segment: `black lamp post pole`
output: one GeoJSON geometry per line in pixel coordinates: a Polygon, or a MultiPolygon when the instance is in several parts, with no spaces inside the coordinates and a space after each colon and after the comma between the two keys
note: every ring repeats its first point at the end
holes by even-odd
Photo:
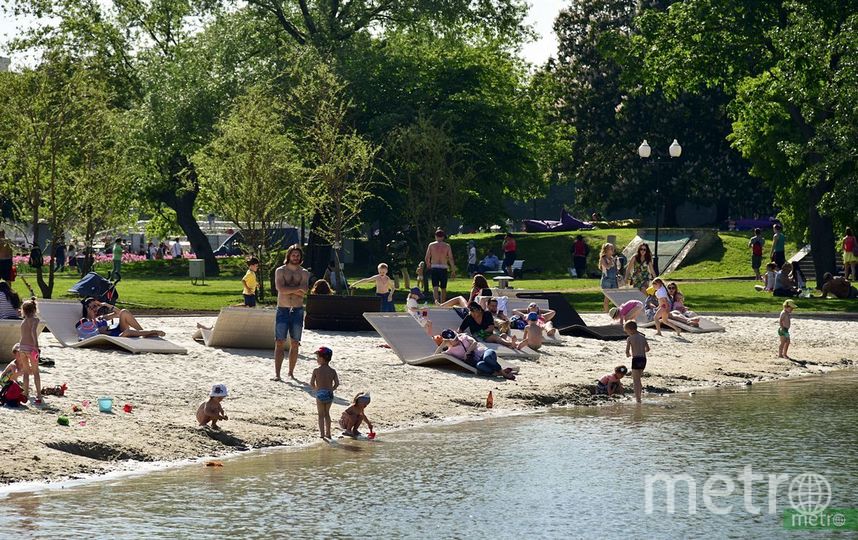
{"type": "Polygon", "coordinates": [[[660,222],[661,206],[660,179],[660,175],[657,175],[656,200],[655,232],[655,241],[653,265],[656,276],[660,275],[659,262],[659,244],[660,222]]]}

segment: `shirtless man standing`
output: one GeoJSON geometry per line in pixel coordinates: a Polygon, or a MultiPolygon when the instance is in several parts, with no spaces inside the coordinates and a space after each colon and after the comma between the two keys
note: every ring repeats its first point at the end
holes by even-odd
{"type": "Polygon", "coordinates": [[[294,378],[294,371],[297,361],[304,320],[304,299],[308,291],[309,272],[301,267],[303,260],[303,250],[296,244],[289,248],[283,266],[278,267],[275,271],[275,284],[278,295],[278,305],[275,323],[275,376],[272,380],[281,381],[281,368],[284,359],[287,335],[290,339],[288,376],[294,378]]]}
{"type": "Polygon", "coordinates": [[[10,281],[13,262],[13,257],[12,244],[6,237],[5,230],[0,229],[0,279],[7,281],[10,281]]]}
{"type": "Polygon", "coordinates": [[[431,278],[435,303],[444,303],[446,300],[446,292],[448,277],[455,279],[455,264],[452,251],[450,245],[445,242],[446,234],[443,230],[439,229],[435,233],[435,241],[429,244],[425,256],[425,263],[429,270],[431,278]]]}

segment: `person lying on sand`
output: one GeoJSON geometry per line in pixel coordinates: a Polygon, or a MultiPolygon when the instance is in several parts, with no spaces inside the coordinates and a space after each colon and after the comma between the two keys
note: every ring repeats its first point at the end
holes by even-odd
{"type": "Polygon", "coordinates": [[[82,303],[83,318],[75,324],[80,341],[101,334],[117,337],[162,337],[166,334],[160,330],[144,330],[135,317],[127,309],[121,309],[117,311],[115,307],[109,304],[103,303],[94,298],[88,297],[82,303]]]}
{"type": "Polygon", "coordinates": [[[223,384],[214,384],[210,393],[210,398],[206,401],[200,404],[196,413],[196,418],[200,426],[207,425],[210,421],[212,429],[219,429],[216,423],[220,420],[228,420],[228,416],[225,413],[222,407],[222,401],[228,394],[228,388],[223,384]]]}

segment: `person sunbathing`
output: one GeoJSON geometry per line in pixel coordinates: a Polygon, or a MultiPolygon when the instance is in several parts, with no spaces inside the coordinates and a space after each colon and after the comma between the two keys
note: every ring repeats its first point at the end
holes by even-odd
{"type": "Polygon", "coordinates": [[[127,309],[121,309],[117,311],[115,307],[109,304],[101,302],[94,298],[88,297],[82,303],[82,309],[83,317],[75,324],[79,339],[82,340],[99,335],[108,335],[116,337],[163,337],[166,333],[159,330],[144,330],[135,317],[127,309]]]}

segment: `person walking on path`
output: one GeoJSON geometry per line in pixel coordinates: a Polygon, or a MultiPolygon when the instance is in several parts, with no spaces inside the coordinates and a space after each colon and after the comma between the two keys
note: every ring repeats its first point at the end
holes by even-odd
{"type": "Polygon", "coordinates": [[[116,238],[112,250],[112,256],[113,268],[111,276],[113,280],[119,279],[121,271],[123,250],[122,242],[122,238],[116,238]]]}
{"type": "Polygon", "coordinates": [[[297,362],[304,321],[304,302],[309,286],[309,272],[301,266],[303,262],[303,250],[296,244],[289,248],[285,257],[284,264],[275,270],[275,286],[277,290],[277,309],[275,321],[275,376],[272,380],[281,381],[281,370],[284,358],[287,338],[289,339],[289,361],[288,376],[294,379],[294,370],[297,362]]]}
{"type": "Polygon", "coordinates": [[[754,229],[754,235],[750,240],[748,244],[752,251],[751,261],[751,265],[754,272],[756,280],[761,280],[760,270],[762,261],[763,249],[765,241],[759,228],[754,229]]]}
{"type": "Polygon", "coordinates": [[[779,270],[786,261],[785,254],[785,236],[782,231],[782,226],[779,224],[774,224],[773,229],[774,233],[772,242],[771,259],[776,265],[779,270]]]}
{"type": "Polygon", "coordinates": [[[577,277],[582,278],[586,277],[586,259],[589,251],[589,247],[584,240],[583,235],[577,235],[576,239],[572,246],[573,264],[577,277]]]}
{"type": "Polygon", "coordinates": [[[855,237],[851,228],[847,227],[845,231],[845,235],[842,241],[844,268],[844,276],[847,281],[851,277],[852,281],[858,281],[858,242],[855,237]]]}
{"type": "Polygon", "coordinates": [[[515,239],[511,233],[507,233],[502,244],[502,249],[504,254],[503,267],[504,272],[509,276],[514,277],[512,268],[517,256],[517,245],[515,239]]]}
{"type": "Polygon", "coordinates": [[[11,281],[11,275],[13,263],[13,250],[11,241],[6,238],[5,230],[0,229],[0,280],[11,281]]]}
{"type": "Polygon", "coordinates": [[[429,270],[433,289],[433,294],[435,303],[439,304],[446,302],[446,291],[449,277],[455,279],[455,263],[451,247],[446,241],[446,233],[441,229],[437,229],[435,233],[435,240],[428,245],[425,257],[425,263],[429,270]]]}

